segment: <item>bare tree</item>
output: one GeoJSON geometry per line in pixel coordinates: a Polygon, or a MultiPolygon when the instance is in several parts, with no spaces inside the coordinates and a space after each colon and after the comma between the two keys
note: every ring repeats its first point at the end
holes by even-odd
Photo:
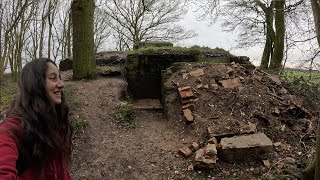
{"type": "Polygon", "coordinates": [[[96,53],[98,49],[100,49],[103,44],[106,43],[106,42],[108,38],[111,34],[111,29],[109,25],[110,23],[110,18],[109,16],[105,16],[103,9],[99,8],[101,7],[96,7],[94,15],[94,37],[95,47],[95,51],[96,53]]]}
{"type": "Polygon", "coordinates": [[[5,69],[6,68],[10,58],[12,58],[12,53],[15,47],[18,42],[18,38],[12,38],[17,35],[16,31],[18,26],[21,21],[21,19],[24,15],[30,5],[33,4],[33,1],[29,1],[25,0],[26,1],[19,0],[21,1],[12,1],[14,2],[4,1],[1,5],[1,18],[0,23],[1,21],[1,27],[0,32],[1,30],[0,49],[0,79],[1,79],[4,73],[5,69]]]}
{"type": "Polygon", "coordinates": [[[174,41],[194,37],[195,33],[192,31],[186,31],[180,26],[176,24],[188,10],[183,5],[184,0],[169,1],[171,0],[112,0],[110,1],[105,1],[105,12],[111,19],[110,26],[119,42],[117,43],[122,48],[132,48],[134,43],[146,40],[167,40],[174,41]]]}
{"type": "MultiPolygon", "coordinates": [[[[204,8],[201,18],[204,19],[209,18],[209,22],[215,22],[210,19],[215,19],[219,16],[223,20],[222,27],[227,31],[235,31],[239,36],[238,44],[237,48],[246,48],[258,45],[260,46],[264,46],[264,49],[261,60],[261,68],[264,69],[274,70],[278,73],[281,68],[285,49],[283,47],[292,47],[285,44],[285,40],[286,38],[291,45],[295,37],[290,36],[291,39],[285,36],[286,32],[286,26],[288,21],[293,22],[288,18],[303,16],[306,14],[298,14],[297,8],[303,7],[307,3],[303,0],[294,0],[290,1],[280,0],[235,0],[231,1],[207,0],[204,2],[198,2],[199,7],[204,8]],[[213,6],[204,6],[211,4],[213,6]]],[[[297,29],[290,29],[291,35],[295,33],[298,34],[297,29]]],[[[303,23],[301,19],[295,18],[299,20],[296,24],[303,23]]],[[[301,36],[299,36],[300,40],[301,36]]]]}
{"type": "Polygon", "coordinates": [[[274,3],[275,17],[275,36],[273,52],[271,62],[270,60],[270,65],[268,69],[276,73],[279,73],[282,68],[283,55],[284,51],[285,28],[285,0],[274,0],[273,3],[274,3]]]}

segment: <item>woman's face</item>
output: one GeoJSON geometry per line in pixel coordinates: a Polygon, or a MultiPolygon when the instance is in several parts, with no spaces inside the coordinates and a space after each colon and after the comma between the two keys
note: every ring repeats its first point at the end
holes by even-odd
{"type": "Polygon", "coordinates": [[[49,99],[51,102],[52,103],[56,105],[56,104],[60,104],[62,102],[61,97],[63,87],[64,89],[64,84],[60,77],[58,68],[53,64],[49,62],[47,62],[47,66],[46,79],[46,90],[49,97],[49,99]]]}

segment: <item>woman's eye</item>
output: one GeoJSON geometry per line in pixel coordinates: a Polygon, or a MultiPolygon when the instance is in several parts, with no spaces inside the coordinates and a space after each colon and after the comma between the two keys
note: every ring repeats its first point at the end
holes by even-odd
{"type": "Polygon", "coordinates": [[[56,80],[58,78],[54,77],[49,77],[50,80],[56,80]]]}

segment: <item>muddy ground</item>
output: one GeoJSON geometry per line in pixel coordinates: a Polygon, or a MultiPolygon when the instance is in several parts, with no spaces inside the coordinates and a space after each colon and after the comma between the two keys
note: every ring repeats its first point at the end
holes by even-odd
{"type": "MultiPolygon", "coordinates": [[[[250,161],[228,162],[218,161],[215,168],[209,170],[199,169],[191,170],[186,168],[192,163],[192,157],[186,159],[177,152],[182,145],[188,145],[195,141],[200,144],[207,140],[203,133],[198,133],[204,131],[202,126],[188,125],[184,122],[177,109],[172,109],[176,116],[166,119],[162,112],[150,111],[136,111],[135,128],[127,128],[120,125],[112,116],[112,111],[124,100],[122,96],[127,84],[122,77],[101,78],[91,81],[70,81],[71,71],[63,72],[67,91],[71,91],[75,100],[80,106],[71,111],[71,118],[82,116],[86,119],[87,125],[82,132],[77,134],[74,141],[73,159],[71,169],[73,179],[142,179],[217,179],[296,179],[299,172],[303,169],[314,154],[312,147],[315,139],[312,131],[304,132],[291,128],[287,131],[282,131],[280,125],[278,131],[267,131],[272,138],[272,142],[282,142],[276,145],[273,152],[269,156],[270,167],[266,167],[261,160],[250,161]],[[286,140],[287,134],[291,134],[290,138],[286,140]],[[193,135],[194,131],[200,135],[193,135]],[[279,133],[274,136],[274,132],[279,133]]],[[[231,104],[234,93],[228,91],[220,91],[231,104]]],[[[195,113],[202,117],[216,117],[216,114],[201,113],[201,108],[195,113]]],[[[227,113],[237,113],[241,116],[241,109],[231,109],[227,113]]],[[[263,117],[256,116],[257,121],[263,123],[263,117]]],[[[250,102],[244,100],[250,108],[250,102]]],[[[266,128],[258,125],[257,129],[266,128]]],[[[202,106],[199,102],[195,106],[202,106]]]]}

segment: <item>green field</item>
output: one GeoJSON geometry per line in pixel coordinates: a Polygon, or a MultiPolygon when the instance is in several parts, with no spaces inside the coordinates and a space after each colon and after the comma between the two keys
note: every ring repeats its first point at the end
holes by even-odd
{"type": "Polygon", "coordinates": [[[320,72],[313,71],[313,72],[306,71],[302,70],[285,70],[281,76],[283,80],[291,82],[298,79],[300,79],[306,81],[308,81],[310,83],[314,83],[319,84],[320,82],[320,72]]]}

